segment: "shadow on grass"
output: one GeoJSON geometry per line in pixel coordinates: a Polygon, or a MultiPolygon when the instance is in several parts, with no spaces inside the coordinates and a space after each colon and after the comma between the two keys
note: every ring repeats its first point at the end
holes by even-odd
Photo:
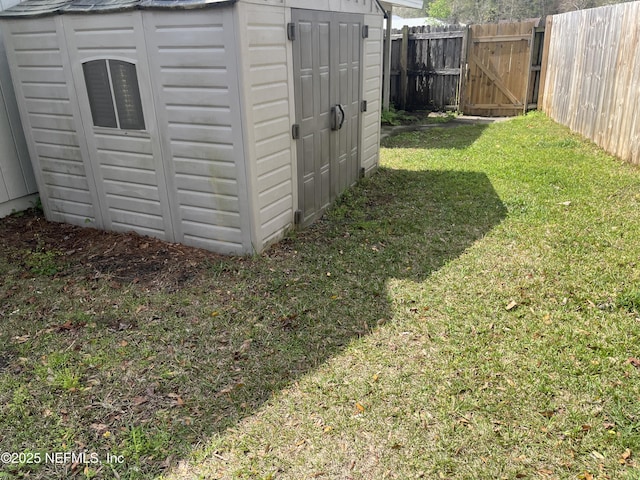
{"type": "MultiPolygon", "coordinates": [[[[370,333],[378,324],[392,320],[392,305],[386,287],[390,278],[421,281],[458,256],[505,218],[506,211],[486,175],[474,171],[408,171],[382,169],[347,192],[321,220],[304,231],[295,232],[262,256],[248,259],[215,258],[200,276],[194,276],[185,287],[174,293],[152,291],[136,285],[111,287],[105,279],[86,284],[51,280],[46,295],[34,296],[26,285],[21,315],[3,317],[3,326],[21,335],[31,307],[43,312],[42,319],[30,319],[31,333],[15,344],[15,358],[22,357],[26,363],[14,365],[11,379],[0,372],[0,396],[14,402],[13,388],[31,392],[16,414],[1,421],[7,448],[52,449],[62,441],[105,456],[107,452],[124,456],[125,463],[111,466],[123,478],[147,478],[173,463],[171,458],[189,458],[195,447],[256,412],[274,394],[337,355],[353,340],[370,333]],[[66,377],[75,379],[71,389],[64,386],[66,377]]],[[[43,465],[33,471],[26,465],[30,478],[66,478],[69,466],[43,465]]],[[[114,478],[107,468],[93,478],[114,478]]],[[[0,346],[0,359],[10,346],[0,346]]]]}
{"type": "MultiPolygon", "coordinates": [[[[237,271],[242,283],[232,296],[237,299],[232,307],[246,324],[241,335],[227,343],[236,345],[231,351],[213,348],[210,371],[203,371],[187,381],[199,383],[203,388],[198,397],[208,399],[199,407],[210,411],[205,417],[218,420],[199,427],[203,436],[232,426],[241,418],[254,412],[273,394],[339,353],[353,339],[368,334],[380,323],[390,321],[393,314],[387,292],[389,278],[423,281],[436,270],[457,257],[505,218],[506,211],[486,175],[477,172],[443,171],[409,171],[381,169],[378,173],[345,194],[322,220],[280,243],[250,267],[251,271],[237,271]],[[234,380],[219,383],[220,365],[225,365],[234,380]]],[[[211,343],[220,333],[203,332],[202,342],[211,343]]],[[[230,261],[224,265],[234,269],[230,261]]]]}
{"type": "Polygon", "coordinates": [[[465,149],[474,143],[483,133],[489,124],[493,123],[493,119],[487,119],[485,123],[478,123],[480,119],[474,118],[473,120],[462,118],[457,118],[446,123],[423,125],[413,125],[393,127],[387,127],[385,131],[390,134],[382,139],[381,146],[388,148],[428,148],[465,149]],[[422,134],[425,130],[430,132],[428,137],[422,134]]]}

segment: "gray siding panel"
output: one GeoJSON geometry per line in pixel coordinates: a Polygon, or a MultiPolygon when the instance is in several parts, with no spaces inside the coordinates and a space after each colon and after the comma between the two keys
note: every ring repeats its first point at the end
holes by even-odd
{"type": "Polygon", "coordinates": [[[175,214],[182,236],[179,240],[195,246],[213,249],[225,253],[247,253],[252,250],[246,230],[241,220],[242,196],[247,194],[239,182],[243,169],[241,126],[237,120],[239,113],[235,74],[230,68],[235,62],[231,18],[227,9],[217,9],[209,11],[185,12],[179,16],[169,12],[151,12],[144,18],[151,65],[156,74],[154,87],[160,101],[156,108],[164,141],[163,148],[170,169],[177,210],[175,214]]]}
{"type": "Polygon", "coordinates": [[[289,10],[265,5],[239,5],[243,10],[239,18],[247,33],[243,40],[243,66],[246,85],[244,94],[247,98],[247,141],[251,144],[247,161],[251,163],[250,168],[256,212],[256,228],[260,248],[281,238],[292,225],[294,204],[294,162],[293,141],[291,137],[293,87],[290,77],[291,60],[290,47],[286,32],[289,10]]]}
{"type": "Polygon", "coordinates": [[[72,87],[65,73],[64,54],[60,45],[55,18],[48,17],[24,21],[3,22],[3,29],[10,45],[9,54],[12,65],[16,89],[32,158],[40,171],[37,175],[44,206],[50,219],[83,225],[88,220],[94,222],[96,216],[74,120],[74,112],[70,94],[72,87]]]}
{"type": "Polygon", "coordinates": [[[86,134],[90,162],[92,167],[105,226],[113,230],[134,231],[166,240],[174,240],[169,203],[158,135],[156,131],[154,108],[143,36],[142,17],[141,12],[125,12],[114,15],[63,15],[67,45],[72,65],[77,97],[86,134]],[[94,126],[84,74],[83,63],[97,59],[120,60],[135,65],[135,74],[138,83],[145,130],[128,130],[124,127],[110,128],[94,126]]]}
{"type": "Polygon", "coordinates": [[[365,40],[364,51],[363,81],[364,85],[363,92],[363,98],[367,103],[367,112],[363,113],[361,140],[361,164],[367,174],[377,167],[379,159],[380,124],[382,86],[382,40],[383,36],[382,21],[381,16],[367,15],[364,23],[369,25],[369,38],[365,40]]]}
{"type": "MultiPolygon", "coordinates": [[[[10,213],[15,209],[20,210],[29,206],[29,201],[37,190],[36,183],[21,122],[9,68],[2,32],[0,30],[0,217],[10,213]]],[[[14,5],[17,1],[9,0],[3,0],[0,4],[0,11],[14,5]]]]}

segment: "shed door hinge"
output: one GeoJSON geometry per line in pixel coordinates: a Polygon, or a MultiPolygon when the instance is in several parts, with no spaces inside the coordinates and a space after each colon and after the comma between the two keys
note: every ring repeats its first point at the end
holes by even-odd
{"type": "Polygon", "coordinates": [[[300,128],[299,124],[293,124],[292,127],[292,137],[295,141],[296,140],[300,138],[300,128]]]}
{"type": "Polygon", "coordinates": [[[295,23],[291,22],[287,24],[287,36],[289,40],[294,41],[296,38],[296,27],[295,23]]]}
{"type": "Polygon", "coordinates": [[[361,103],[361,112],[367,112],[367,109],[368,105],[366,100],[363,100],[361,103]]]}
{"type": "Polygon", "coordinates": [[[362,38],[365,39],[369,38],[369,26],[367,25],[363,25],[362,30],[362,38]]]}

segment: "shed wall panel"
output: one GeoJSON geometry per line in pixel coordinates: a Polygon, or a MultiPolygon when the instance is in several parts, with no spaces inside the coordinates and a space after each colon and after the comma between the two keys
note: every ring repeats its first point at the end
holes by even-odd
{"type": "Polygon", "coordinates": [[[383,32],[382,17],[378,15],[366,15],[365,24],[369,26],[369,38],[365,39],[364,51],[363,98],[367,103],[367,111],[363,114],[361,138],[361,164],[367,174],[377,167],[379,158],[380,124],[380,115],[382,91],[382,80],[383,32]]]}
{"type": "MultiPolygon", "coordinates": [[[[30,161],[27,146],[22,127],[6,54],[2,33],[0,30],[0,217],[10,213],[14,210],[20,210],[29,206],[29,202],[37,191],[36,181],[30,161]]],[[[0,11],[15,5],[18,1],[12,0],[1,0],[0,5],[0,11]]]]}
{"type": "Polygon", "coordinates": [[[3,23],[9,61],[13,65],[12,73],[19,105],[24,124],[31,157],[37,166],[36,173],[45,211],[50,219],[83,225],[88,221],[95,222],[97,213],[81,151],[81,145],[74,118],[74,106],[70,100],[73,90],[70,75],[65,74],[65,52],[60,42],[59,22],[53,16],[25,21],[19,20],[3,23]],[[43,89],[34,88],[38,82],[44,82],[43,89]],[[60,169],[68,171],[68,175],[60,175],[60,169]],[[56,168],[51,166],[60,163],[56,168]]]}
{"type": "Polygon", "coordinates": [[[248,208],[244,183],[243,149],[238,97],[233,24],[230,7],[203,11],[183,12],[177,16],[174,12],[146,12],[144,18],[150,65],[154,75],[153,81],[156,98],[156,110],[163,141],[163,150],[171,180],[172,195],[176,198],[175,222],[179,223],[180,236],[176,240],[199,247],[215,249],[224,253],[242,254],[252,252],[248,222],[248,208]]]}
{"type": "Polygon", "coordinates": [[[246,105],[245,131],[248,156],[249,175],[252,186],[253,201],[256,206],[254,214],[258,250],[281,238],[286,230],[292,226],[295,201],[294,190],[294,163],[295,155],[291,131],[293,120],[293,97],[291,45],[287,38],[286,26],[290,18],[290,10],[264,5],[238,4],[239,24],[245,26],[246,33],[240,41],[241,48],[247,52],[242,64],[245,85],[246,105]]]}
{"type": "Polygon", "coordinates": [[[157,131],[147,61],[147,55],[143,39],[141,12],[136,11],[114,14],[90,15],[62,15],[66,40],[75,86],[75,96],[79,105],[88,147],[87,161],[91,164],[105,228],[122,231],[135,231],[169,241],[174,240],[165,176],[157,131]],[[111,128],[94,126],[84,74],[83,63],[97,59],[110,61],[119,60],[134,64],[139,89],[144,120],[144,130],[127,130],[121,127],[111,128]],[[114,158],[128,158],[128,164],[110,162],[114,158]],[[143,203],[138,200],[153,199],[155,203],[143,203]],[[130,200],[131,207],[126,207],[124,200],[130,200]],[[139,211],[140,204],[145,206],[144,211],[139,211]]]}

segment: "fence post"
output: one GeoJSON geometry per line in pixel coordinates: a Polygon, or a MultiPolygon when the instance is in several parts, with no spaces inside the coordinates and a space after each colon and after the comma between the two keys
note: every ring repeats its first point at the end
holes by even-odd
{"type": "Polygon", "coordinates": [[[544,35],[544,42],[542,59],[541,63],[541,67],[538,102],[538,110],[545,111],[545,97],[546,79],[550,46],[552,29],[553,27],[553,18],[550,14],[546,19],[544,35]]]}
{"type": "Polygon", "coordinates": [[[409,35],[409,27],[405,25],[402,30],[402,37],[400,61],[400,107],[403,111],[406,107],[407,102],[408,80],[408,57],[409,35]]]}
{"type": "Polygon", "coordinates": [[[532,69],[534,57],[535,42],[536,36],[536,28],[535,24],[532,28],[531,38],[529,39],[530,53],[527,69],[527,74],[525,92],[525,97],[523,111],[523,115],[526,114],[529,108],[529,101],[531,94],[531,83],[532,69]]]}
{"type": "Polygon", "coordinates": [[[462,48],[460,64],[460,72],[458,93],[458,97],[457,101],[458,105],[458,113],[464,113],[464,98],[466,93],[465,89],[466,85],[467,68],[468,58],[468,49],[471,33],[470,25],[464,29],[464,34],[462,42],[462,48]]]}
{"type": "Polygon", "coordinates": [[[392,6],[390,6],[387,15],[386,35],[385,37],[383,57],[383,76],[384,80],[383,89],[383,110],[389,110],[390,105],[391,87],[391,65],[392,41],[392,6]]]}

